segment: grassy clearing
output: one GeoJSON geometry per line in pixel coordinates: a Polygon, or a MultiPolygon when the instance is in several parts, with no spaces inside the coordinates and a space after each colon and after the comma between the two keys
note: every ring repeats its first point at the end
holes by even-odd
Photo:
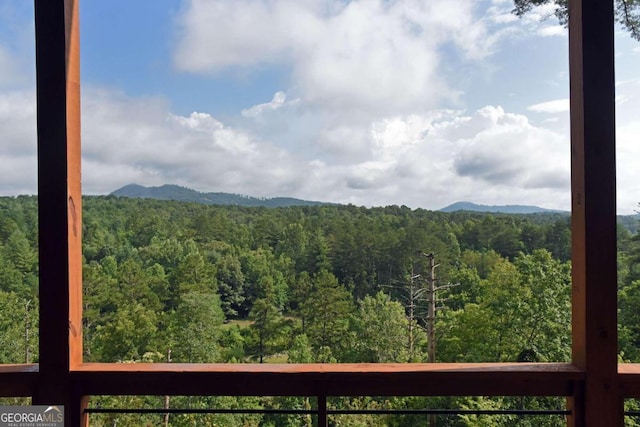
{"type": "Polygon", "coordinates": [[[251,320],[247,319],[238,319],[236,320],[231,320],[223,325],[223,328],[229,329],[235,326],[237,326],[242,329],[247,328],[252,324],[255,323],[251,320]]]}
{"type": "Polygon", "coordinates": [[[274,364],[279,363],[288,363],[288,355],[285,353],[281,353],[274,355],[268,356],[264,358],[264,363],[274,364]]]}
{"type": "MultiPolygon", "coordinates": [[[[242,329],[250,327],[255,321],[248,319],[235,319],[233,320],[229,320],[227,323],[223,324],[223,328],[229,329],[235,326],[237,326],[242,329]]],[[[291,316],[284,316],[284,320],[288,320],[293,322],[295,327],[301,327],[301,321],[299,318],[291,316]]]]}

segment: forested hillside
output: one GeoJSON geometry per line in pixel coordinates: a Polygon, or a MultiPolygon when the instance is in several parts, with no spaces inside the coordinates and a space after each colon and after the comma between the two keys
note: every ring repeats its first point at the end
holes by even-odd
{"type": "Polygon", "coordinates": [[[313,206],[327,204],[322,202],[302,200],[288,197],[266,198],[259,198],[237,194],[225,193],[210,193],[201,192],[181,186],[168,184],[157,187],[146,187],[135,184],[129,184],[112,192],[110,195],[121,197],[141,198],[145,198],[161,200],[172,200],[186,202],[192,202],[210,205],[234,205],[252,207],[257,207],[261,206],[270,207],[307,206],[313,206]]]}
{"type": "MultiPolygon", "coordinates": [[[[364,208],[352,206],[313,206],[278,208],[253,208],[112,197],[86,197],[84,201],[84,361],[126,362],[170,360],[174,362],[286,363],[307,362],[423,362],[428,360],[428,283],[435,276],[435,360],[439,362],[511,361],[570,361],[570,218],[559,214],[508,215],[412,210],[406,207],[364,208]],[[431,253],[437,267],[430,269],[431,253]]],[[[0,198],[0,317],[4,345],[0,346],[0,362],[37,362],[37,201],[35,197],[0,198]]],[[[640,358],[640,247],[638,238],[619,226],[620,358],[637,362],[640,358]]],[[[449,398],[437,405],[474,408],[523,405],[523,399],[449,398]]],[[[424,399],[350,399],[335,405],[391,407],[424,407],[424,399]]],[[[262,415],[215,425],[308,425],[307,417],[291,418],[262,415]]],[[[236,398],[226,405],[252,405],[260,407],[309,406],[309,400],[281,398],[269,401],[236,398]]],[[[361,417],[339,425],[425,425],[406,417],[361,417]]],[[[443,417],[439,425],[485,425],[475,418],[443,417]]],[[[562,401],[530,400],[526,405],[545,408],[564,405],[562,401]]],[[[561,425],[563,420],[550,418],[529,425],[561,425]]],[[[496,425],[518,425],[506,417],[496,425]]]]}
{"type": "MultiPolygon", "coordinates": [[[[447,306],[438,315],[439,361],[516,360],[521,352],[531,350],[539,360],[567,360],[569,344],[569,236],[568,219],[559,216],[536,221],[523,216],[448,214],[395,207],[368,209],[351,206],[293,207],[278,209],[203,206],[160,201],[89,197],[85,204],[84,229],[85,341],[86,358],[97,361],[138,360],[151,351],[163,354],[171,348],[173,360],[186,362],[271,360],[355,362],[424,361],[424,345],[415,345],[409,355],[405,308],[411,274],[417,275],[415,287],[424,287],[429,259],[420,254],[436,253],[438,285],[456,285],[441,290],[437,298],[447,306]],[[288,353],[295,345],[306,357],[302,360],[288,353]],[[187,339],[191,331],[208,339],[187,339]],[[509,303],[509,299],[518,301],[518,308],[509,303]],[[485,330],[485,336],[475,333],[477,329],[485,330]],[[374,344],[369,340],[391,340],[374,344]]],[[[423,327],[425,321],[425,297],[419,298],[414,322],[423,327]]],[[[423,340],[416,326],[415,343],[423,340]]]]}

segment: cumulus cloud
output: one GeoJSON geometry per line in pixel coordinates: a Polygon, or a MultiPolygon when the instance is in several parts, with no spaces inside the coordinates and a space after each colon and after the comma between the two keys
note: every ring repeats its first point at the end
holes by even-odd
{"type": "Polygon", "coordinates": [[[190,0],[179,19],[179,36],[174,60],[178,69],[192,73],[215,74],[225,69],[237,67],[249,68],[271,63],[287,64],[290,68],[291,87],[296,88],[307,102],[327,108],[339,108],[343,110],[406,111],[417,108],[423,110],[434,107],[438,101],[451,96],[447,83],[438,73],[440,50],[445,44],[455,46],[461,55],[469,60],[485,57],[492,49],[492,39],[487,34],[484,23],[474,17],[474,0],[436,0],[425,2],[402,0],[391,2],[380,0],[347,2],[336,0],[275,1],[251,0],[190,0]]]}
{"type": "Polygon", "coordinates": [[[546,37],[561,36],[565,36],[568,34],[568,30],[564,26],[558,25],[548,25],[540,28],[537,33],[541,36],[546,37]]]}
{"type": "Polygon", "coordinates": [[[0,129],[2,129],[2,152],[9,155],[30,155],[34,153],[36,148],[36,97],[35,90],[23,90],[19,91],[9,91],[0,93],[0,129]]]}
{"type": "Polygon", "coordinates": [[[270,110],[276,110],[280,108],[285,104],[286,98],[286,94],[281,91],[274,93],[272,100],[270,102],[256,105],[244,110],[241,112],[242,116],[247,117],[257,117],[261,116],[266,112],[270,110]]]}
{"type": "Polygon", "coordinates": [[[34,146],[33,154],[21,156],[9,155],[0,152],[0,168],[2,171],[0,174],[0,194],[5,195],[14,196],[24,194],[35,194],[37,189],[37,159],[34,146]]]}
{"type": "Polygon", "coordinates": [[[546,192],[556,194],[555,204],[569,203],[569,175],[568,144],[566,137],[531,125],[525,116],[505,112],[501,107],[487,106],[470,115],[452,111],[445,111],[421,117],[414,116],[400,117],[379,124],[379,132],[394,135],[392,143],[378,153],[378,159],[384,159],[386,181],[390,188],[406,190],[402,203],[410,206],[423,203],[444,205],[452,201],[468,198],[494,204],[507,199],[513,202],[548,204],[539,199],[539,195],[546,192]]]}
{"type": "Polygon", "coordinates": [[[2,137],[2,142],[0,146],[0,195],[34,194],[37,186],[37,164],[36,153],[37,149],[36,136],[36,107],[34,90],[22,90],[20,91],[12,91],[0,92],[0,133],[2,137]]]}
{"type": "Polygon", "coordinates": [[[554,100],[536,104],[527,107],[527,110],[539,113],[547,113],[551,114],[568,112],[570,107],[569,99],[557,99],[559,100],[554,100]]]}
{"type": "MultiPolygon", "coordinates": [[[[559,114],[568,111],[568,99],[559,99],[528,106],[521,115],[497,104],[466,110],[463,102],[446,102],[460,95],[451,76],[443,72],[443,64],[455,55],[454,64],[488,59],[506,38],[537,37],[559,33],[558,27],[543,19],[551,11],[540,9],[518,21],[510,14],[511,0],[491,0],[487,16],[477,17],[477,0],[392,1],[286,0],[188,0],[177,19],[179,30],[173,60],[178,70],[218,78],[239,70],[250,75],[266,65],[289,71],[279,90],[232,116],[215,117],[204,110],[181,115],[171,111],[171,100],[160,97],[135,97],[122,92],[88,85],[83,86],[83,185],[86,193],[106,193],[131,182],[147,185],[178,184],[204,191],[224,191],[264,197],[287,196],[369,206],[395,204],[436,209],[461,199],[490,204],[532,204],[561,209],[569,208],[569,132],[559,114]],[[527,112],[553,114],[540,123],[529,119],[527,112]]],[[[3,91],[0,84],[0,131],[3,135],[0,168],[3,172],[2,194],[32,193],[35,189],[35,94],[31,91],[3,91]]],[[[619,200],[626,207],[635,206],[640,195],[632,161],[640,155],[635,146],[640,134],[635,107],[640,93],[638,82],[629,80],[618,86],[625,108],[619,113],[619,182],[625,189],[619,200]]],[[[3,56],[0,48],[0,80],[3,56]]]]}
{"type": "Polygon", "coordinates": [[[640,146],[637,141],[640,141],[640,121],[635,120],[618,127],[617,132],[617,187],[618,185],[617,200],[619,210],[627,214],[636,213],[640,210],[640,182],[638,179],[638,167],[637,163],[640,156],[640,146]]]}
{"type": "Polygon", "coordinates": [[[512,41],[522,39],[529,39],[533,36],[542,37],[567,37],[569,31],[563,25],[559,25],[558,21],[555,16],[556,5],[549,3],[533,7],[530,11],[520,18],[516,16],[512,13],[514,7],[513,0],[492,1],[490,6],[486,10],[484,17],[480,18],[489,23],[489,31],[494,37],[496,42],[507,41],[512,41]]]}
{"type": "MultiPolygon", "coordinates": [[[[284,89],[267,101],[245,109],[233,126],[244,131],[258,145],[263,143],[288,154],[287,160],[304,166],[307,175],[298,184],[296,195],[321,194],[331,200],[369,205],[395,203],[434,207],[451,202],[452,194],[483,196],[496,203],[519,198],[519,202],[533,203],[548,190],[558,194],[554,201],[568,207],[568,150],[556,150],[554,146],[568,147],[565,133],[545,130],[531,124],[525,116],[507,113],[502,108],[490,106],[468,114],[461,111],[442,109],[442,105],[460,106],[458,89],[443,68],[488,59],[504,40],[539,36],[560,35],[564,30],[547,19],[554,14],[549,7],[537,8],[519,21],[511,13],[511,0],[492,0],[488,6],[472,0],[397,1],[281,0],[188,0],[177,20],[179,30],[174,51],[174,65],[183,72],[219,77],[227,70],[259,73],[262,66],[278,65],[289,70],[284,89]],[[549,162],[550,153],[562,160],[549,162]]],[[[541,104],[530,111],[546,111],[554,106],[541,104]]]]}
{"type": "Polygon", "coordinates": [[[122,94],[98,89],[85,90],[83,116],[83,156],[86,162],[83,170],[85,186],[90,192],[106,192],[133,181],[138,183],[155,185],[170,182],[202,189],[243,193],[255,191],[257,195],[278,193],[295,186],[300,168],[290,167],[296,163],[288,160],[287,153],[241,130],[226,126],[208,114],[195,112],[187,116],[173,115],[161,99],[132,99],[122,94]],[[110,176],[100,171],[110,169],[121,172],[110,176]],[[100,164],[100,169],[94,170],[91,164],[100,164]],[[274,186],[262,186],[267,182],[272,182],[274,186]]]}
{"type": "MultiPolygon", "coordinates": [[[[172,114],[162,98],[133,98],[119,92],[88,87],[83,92],[83,183],[86,194],[106,193],[131,182],[147,185],[175,183],[206,191],[224,191],[260,196],[287,195],[309,199],[366,205],[403,204],[414,207],[439,208],[457,200],[466,199],[492,204],[509,203],[537,204],[557,208],[568,208],[568,144],[566,136],[533,126],[525,116],[506,112],[499,106],[488,106],[470,114],[451,110],[435,110],[423,114],[392,115],[373,121],[361,121],[335,128],[328,127],[311,141],[299,141],[308,147],[297,151],[294,144],[280,142],[278,131],[270,135],[249,131],[256,117],[247,117],[231,125],[203,112],[181,115],[172,114]],[[324,150],[330,142],[353,153],[337,162],[330,161],[324,150]]],[[[4,185],[23,193],[35,190],[35,103],[33,93],[0,95],[0,126],[5,134],[12,128],[21,129],[0,156],[4,185]],[[17,105],[22,99],[22,114],[6,105],[17,105]]],[[[261,114],[280,114],[282,119],[302,114],[299,103],[289,108],[285,107],[275,109],[265,108],[261,114]]],[[[637,129],[629,126],[627,138],[636,138],[637,129]]],[[[313,123],[332,123],[313,118],[313,123]]]]}
{"type": "Polygon", "coordinates": [[[618,189],[617,200],[619,211],[629,214],[640,211],[640,182],[638,178],[638,159],[640,159],[640,120],[637,114],[640,102],[640,79],[635,78],[619,82],[616,86],[617,97],[616,108],[616,139],[617,151],[616,155],[617,167],[617,185],[618,189]]]}
{"type": "MultiPolygon", "coordinates": [[[[537,203],[548,207],[567,208],[569,196],[568,179],[568,144],[566,136],[533,126],[525,116],[509,113],[497,106],[487,106],[471,114],[450,110],[436,110],[423,114],[393,115],[369,122],[363,121],[324,130],[301,151],[279,139],[281,129],[270,135],[253,133],[249,130],[256,117],[250,115],[230,126],[206,113],[194,113],[184,116],[172,114],[161,98],[135,99],[119,93],[91,88],[84,93],[84,156],[83,179],[87,193],[104,193],[131,182],[147,185],[175,183],[206,191],[221,191],[268,197],[286,195],[315,200],[371,205],[403,204],[414,207],[438,208],[457,200],[468,199],[488,203],[537,203]],[[325,150],[333,142],[335,151],[352,152],[335,163],[325,150]]],[[[263,114],[293,117],[301,113],[299,103],[288,109],[283,97],[275,94],[276,105],[281,100],[285,108],[255,110],[263,114]]],[[[314,122],[332,123],[315,117],[314,122]]]]}
{"type": "Polygon", "coordinates": [[[532,127],[525,116],[506,113],[499,107],[485,107],[477,113],[486,125],[466,143],[464,149],[455,157],[454,164],[457,173],[462,176],[467,176],[483,180],[490,184],[518,188],[541,188],[559,190],[569,188],[569,162],[567,141],[562,136],[540,128],[532,127]]]}

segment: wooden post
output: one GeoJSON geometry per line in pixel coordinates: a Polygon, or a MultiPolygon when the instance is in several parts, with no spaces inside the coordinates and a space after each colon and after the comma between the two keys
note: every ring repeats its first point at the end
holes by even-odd
{"type": "Polygon", "coordinates": [[[25,304],[24,325],[24,333],[25,355],[25,364],[30,364],[30,348],[29,344],[30,336],[30,326],[29,321],[30,323],[29,312],[29,306],[32,300],[28,300],[25,304]]]}
{"type": "Polygon", "coordinates": [[[317,418],[317,427],[328,427],[327,399],[327,395],[319,395],[317,398],[317,411],[318,409],[317,418]]]}
{"type": "Polygon", "coordinates": [[[623,407],[617,384],[617,313],[615,132],[614,19],[613,0],[571,0],[570,4],[569,43],[570,48],[572,225],[572,293],[573,302],[572,323],[572,358],[575,365],[586,372],[584,391],[577,389],[570,407],[585,412],[573,416],[569,424],[591,426],[623,426],[623,407]]]}
{"type": "Polygon", "coordinates": [[[435,284],[436,280],[435,273],[435,269],[438,265],[435,264],[435,256],[432,252],[427,255],[429,261],[429,275],[427,292],[428,298],[427,328],[428,350],[428,363],[436,363],[436,349],[435,326],[436,302],[436,288],[435,284]]]}
{"type": "MultiPolygon", "coordinates": [[[[164,399],[164,409],[167,410],[163,415],[163,423],[164,427],[169,427],[169,421],[170,415],[168,411],[168,410],[170,407],[170,396],[165,394],[164,399]]],[[[167,355],[167,363],[171,363],[172,362],[171,355],[172,350],[168,348],[167,355]]]]}
{"type": "Polygon", "coordinates": [[[82,363],[81,282],[81,216],[82,212],[80,180],[80,96],[78,0],[35,0],[37,107],[39,232],[40,310],[39,377],[33,401],[37,404],[56,404],[65,406],[66,425],[77,426],[81,423],[83,402],[81,390],[72,387],[69,374],[71,368],[82,363]]]}
{"type": "Polygon", "coordinates": [[[567,408],[571,413],[567,418],[567,423],[568,427],[584,426],[585,422],[584,415],[585,417],[584,398],[584,385],[580,382],[576,382],[574,385],[573,393],[571,397],[567,398],[567,408]]]}
{"type": "MultiPolygon", "coordinates": [[[[428,363],[436,363],[436,349],[435,326],[436,302],[436,288],[435,284],[436,280],[435,273],[435,269],[437,266],[435,263],[435,256],[432,252],[427,255],[429,259],[429,267],[430,271],[429,275],[427,292],[428,298],[427,332],[428,338],[428,363]]],[[[429,427],[436,427],[436,414],[429,414],[428,419],[429,427]]]]}

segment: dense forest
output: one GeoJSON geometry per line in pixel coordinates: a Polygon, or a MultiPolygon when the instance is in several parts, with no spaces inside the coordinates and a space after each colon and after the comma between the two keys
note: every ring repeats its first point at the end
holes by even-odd
{"type": "MultiPolygon", "coordinates": [[[[389,362],[570,361],[570,218],[562,214],[499,215],[464,212],[445,213],[394,206],[375,208],[336,205],[275,208],[219,206],[107,196],[84,198],[83,224],[84,360],[107,362],[223,362],[234,363],[389,362]],[[433,300],[435,315],[430,316],[429,301],[433,300]],[[432,329],[434,338],[429,342],[427,331],[432,329]]],[[[37,362],[38,310],[37,197],[26,197],[0,198],[0,314],[1,330],[0,363],[37,362]]],[[[640,362],[640,238],[619,225],[619,311],[621,360],[640,362]]],[[[484,398],[384,398],[334,399],[335,408],[405,408],[422,407],[563,409],[564,399],[484,398]]],[[[172,416],[171,425],[310,425],[310,417],[255,414],[243,416],[221,415],[195,419],[193,415],[172,416]]],[[[174,397],[171,405],[273,408],[312,408],[310,399],[209,397],[200,399],[174,397]]],[[[516,420],[506,415],[488,419],[474,416],[441,416],[437,425],[465,426],[488,425],[563,425],[562,416],[516,420]]],[[[408,416],[335,416],[335,426],[424,425],[424,419],[408,416]]],[[[162,397],[132,397],[127,401],[103,397],[100,406],[162,406],[162,397]]],[[[141,425],[138,419],[121,416],[118,425],[141,425]]],[[[114,420],[106,416],[95,425],[114,425],[114,420]]]]}

